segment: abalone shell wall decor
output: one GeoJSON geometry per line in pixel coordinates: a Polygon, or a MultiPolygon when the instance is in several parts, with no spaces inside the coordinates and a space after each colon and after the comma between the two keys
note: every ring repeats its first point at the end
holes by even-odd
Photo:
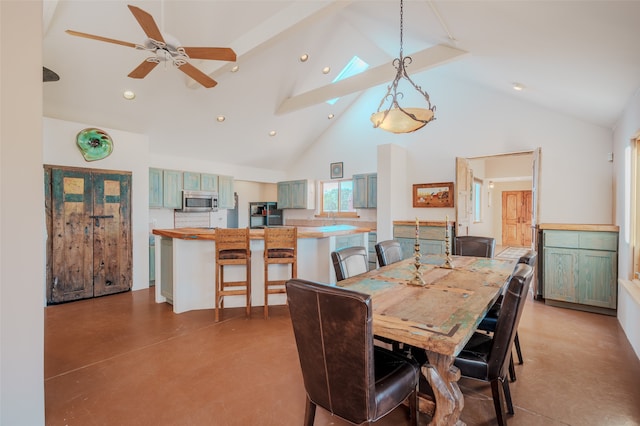
{"type": "Polygon", "coordinates": [[[110,136],[102,130],[95,128],[87,128],[77,133],[77,145],[86,161],[94,161],[104,159],[112,153],[113,149],[113,142],[110,136]]]}

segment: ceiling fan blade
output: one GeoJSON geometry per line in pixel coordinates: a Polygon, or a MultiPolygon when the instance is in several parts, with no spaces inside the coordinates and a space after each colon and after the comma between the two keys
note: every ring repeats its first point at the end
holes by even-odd
{"type": "Polygon", "coordinates": [[[148,37],[156,41],[165,42],[159,29],[152,15],[141,9],[132,5],[128,5],[128,7],[148,37]]]}
{"type": "Polygon", "coordinates": [[[127,75],[132,78],[137,78],[141,79],[147,76],[158,64],[158,62],[153,62],[145,60],[137,67],[127,75]]]}
{"type": "Polygon", "coordinates": [[[217,82],[189,63],[186,63],[178,67],[179,69],[196,81],[202,85],[207,88],[211,88],[217,85],[217,82]]]}
{"type": "Polygon", "coordinates": [[[121,45],[134,48],[137,46],[134,43],[103,37],[95,35],[79,32],[71,30],[66,30],[66,33],[72,35],[86,38],[100,41],[112,43],[121,45]]]}
{"type": "Polygon", "coordinates": [[[60,79],[59,75],[50,69],[43,66],[43,82],[46,82],[59,81],[60,79]]]}
{"type": "Polygon", "coordinates": [[[183,47],[186,53],[190,58],[212,60],[231,61],[236,62],[236,53],[230,48],[206,47],[183,47]]]}

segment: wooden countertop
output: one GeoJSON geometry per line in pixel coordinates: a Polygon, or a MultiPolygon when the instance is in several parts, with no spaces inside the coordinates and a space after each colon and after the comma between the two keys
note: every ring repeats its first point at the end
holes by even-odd
{"type": "MultiPolygon", "coordinates": [[[[371,232],[370,228],[359,227],[348,225],[335,225],[331,226],[311,227],[298,227],[298,238],[324,238],[332,236],[350,235],[360,233],[371,232]]],[[[171,229],[153,229],[152,234],[170,238],[187,239],[198,239],[211,240],[215,241],[215,229],[199,228],[175,228],[171,229]]],[[[250,239],[264,239],[264,229],[250,229],[250,239]]]]}
{"type": "Polygon", "coordinates": [[[615,232],[619,232],[619,226],[615,225],[597,224],[561,224],[546,223],[538,225],[539,229],[546,230],[563,230],[586,231],[600,231],[615,232]]]}

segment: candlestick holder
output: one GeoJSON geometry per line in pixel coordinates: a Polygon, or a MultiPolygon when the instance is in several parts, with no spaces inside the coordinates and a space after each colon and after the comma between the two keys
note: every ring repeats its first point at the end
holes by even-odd
{"type": "Polygon", "coordinates": [[[421,266],[420,257],[421,259],[420,246],[418,236],[417,234],[414,246],[414,258],[415,260],[413,264],[415,268],[414,275],[413,279],[408,283],[412,285],[424,286],[425,282],[423,278],[420,270],[421,266]]]}
{"type": "Polygon", "coordinates": [[[445,261],[443,265],[441,266],[444,268],[453,269],[453,263],[452,265],[453,260],[451,256],[449,255],[451,254],[450,247],[450,238],[448,220],[445,226],[445,261]]]}

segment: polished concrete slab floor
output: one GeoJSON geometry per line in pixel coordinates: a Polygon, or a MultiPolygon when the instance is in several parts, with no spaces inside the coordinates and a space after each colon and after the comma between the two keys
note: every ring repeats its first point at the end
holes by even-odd
{"type": "MultiPolygon", "coordinates": [[[[305,394],[288,311],[285,306],[270,308],[271,318],[264,321],[261,308],[256,308],[251,319],[245,319],[243,309],[226,309],[222,315],[223,321],[215,323],[212,309],[175,315],[168,304],[155,304],[153,288],[45,308],[45,400],[46,424],[51,426],[132,425],[235,425],[294,426],[303,424],[305,394]]],[[[525,358],[523,365],[516,365],[517,381],[511,385],[516,414],[508,418],[509,424],[527,426],[640,425],[640,362],[614,317],[547,306],[529,298],[518,330],[525,358]]],[[[466,401],[461,418],[468,425],[492,425],[496,422],[489,385],[463,378],[459,383],[466,401]]],[[[403,406],[376,424],[389,426],[409,424],[403,406]]],[[[318,408],[315,425],[348,425],[318,408]]],[[[428,424],[428,416],[422,415],[419,424],[428,424]]]]}

